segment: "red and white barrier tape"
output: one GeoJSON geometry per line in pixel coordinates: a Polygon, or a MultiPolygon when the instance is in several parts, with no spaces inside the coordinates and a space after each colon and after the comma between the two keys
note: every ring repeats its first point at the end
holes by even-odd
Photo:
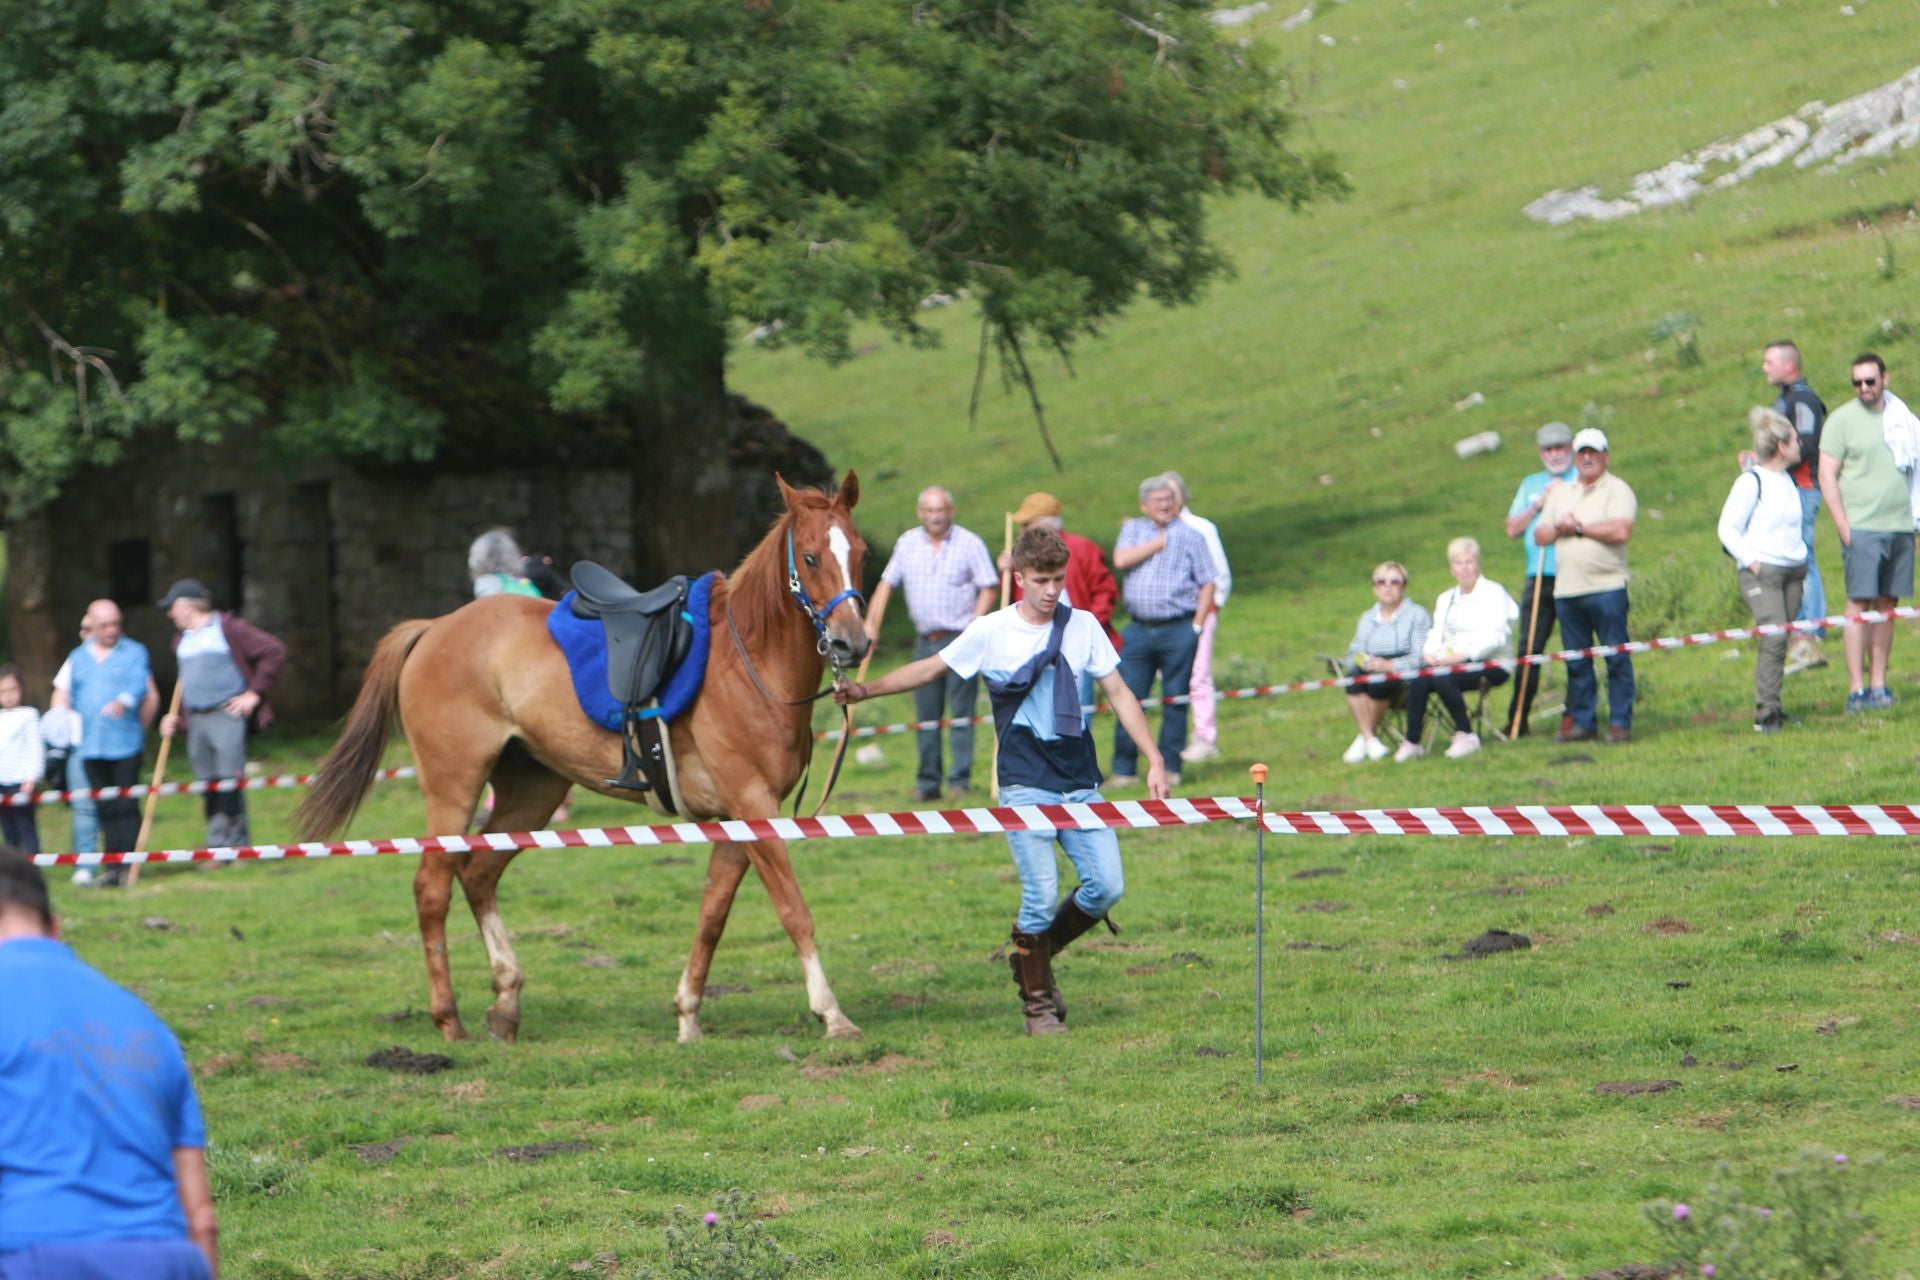
{"type": "MultiPolygon", "coordinates": [[[[1785,624],[1764,624],[1612,645],[1552,651],[1534,655],[1422,667],[1414,670],[1317,679],[1220,691],[1215,694],[1219,700],[1247,699],[1292,693],[1365,686],[1440,674],[1470,674],[1492,669],[1512,670],[1520,666],[1538,666],[1580,658],[1594,658],[1703,646],[1727,641],[1810,632],[1829,627],[1842,629],[1851,622],[1871,623],[1897,618],[1920,618],[1920,607],[1901,606],[1887,612],[1867,611],[1853,617],[1842,615],[1785,624]]],[[[851,732],[854,738],[899,734],[921,730],[991,722],[991,714],[972,717],[857,727],[851,732]]],[[[1192,700],[1191,694],[1142,700],[1145,707],[1189,704],[1192,700]]],[[[815,733],[816,740],[837,740],[844,731],[835,729],[815,733]]],[[[1109,704],[1098,704],[1096,712],[1110,711],[1109,704]]]]}
{"type": "MultiPolygon", "coordinates": [[[[162,795],[219,793],[259,789],[282,789],[309,785],[318,777],[317,773],[222,779],[184,783],[141,784],[123,787],[86,788],[69,790],[45,790],[28,793],[23,792],[0,798],[0,805],[15,807],[69,802],[76,799],[108,800],[143,797],[152,792],[162,795]]],[[[415,777],[416,771],[411,765],[379,770],[373,777],[374,782],[415,777]]]]}
{"type": "MultiPolygon", "coordinates": [[[[1255,818],[1254,802],[1246,797],[1200,798],[742,820],[515,833],[100,854],[48,853],[33,857],[40,866],[291,859],[627,846],[691,845],[722,842],[989,834],[1017,831],[1174,827],[1255,818]]],[[[1523,805],[1264,813],[1266,829],[1280,835],[1366,835],[1600,837],[1679,836],[1920,836],[1920,805],[1523,805]]]]}

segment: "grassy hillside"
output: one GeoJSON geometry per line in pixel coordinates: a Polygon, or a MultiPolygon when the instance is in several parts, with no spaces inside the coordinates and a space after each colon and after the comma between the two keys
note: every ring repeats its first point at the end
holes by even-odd
{"type": "MultiPolygon", "coordinates": [[[[855,841],[795,848],[828,970],[865,1043],[826,1047],[806,1020],[802,978],[764,894],[747,885],[716,960],[705,1043],[676,1047],[667,1006],[692,927],[703,858],[612,851],[526,855],[501,895],[528,976],[522,1043],[456,1045],[447,1076],[403,1078],[361,1065],[375,1048],[442,1049],[428,1021],[405,859],[151,873],[131,895],[59,893],[76,945],[172,1019],[202,1076],[230,1277],[625,1276],[659,1263],[666,1211],[736,1184],[760,1192],[769,1230],[808,1276],[1575,1276],[1658,1256],[1642,1202],[1700,1196],[1721,1160],[1753,1195],[1803,1146],[1846,1150],[1884,1241],[1875,1277],[1920,1269],[1920,1052],[1913,1039],[1916,860],[1912,840],[1268,840],[1266,1087],[1252,1087],[1251,837],[1224,829],[1130,833],[1122,937],[1090,937],[1062,964],[1075,1030],[1062,1041],[1025,1041],[1004,964],[985,963],[1015,903],[1004,845],[989,839],[855,841]],[[1492,926],[1532,934],[1531,951],[1472,963],[1448,955],[1492,926]],[[1656,1097],[1600,1096],[1600,1082],[1681,1081],[1656,1097]],[[535,1141],[584,1144],[534,1164],[501,1153],[535,1141]]],[[[1378,559],[1407,561],[1421,600],[1445,586],[1444,542],[1466,532],[1486,543],[1489,575],[1517,588],[1519,556],[1499,527],[1538,423],[1599,407],[1644,512],[1632,549],[1641,635],[1744,619],[1713,530],[1768,338],[1797,336],[1829,401],[1843,398],[1846,358],[1871,339],[1902,379],[1920,376],[1906,299],[1920,275],[1920,150],[1827,176],[1796,170],[1630,222],[1545,229],[1518,212],[1546,189],[1623,181],[1710,140],[1903,73],[1912,9],[1883,0],[1765,5],[1347,0],[1291,33],[1272,14],[1246,32],[1285,48],[1308,129],[1348,164],[1354,197],[1295,218],[1250,201],[1218,210],[1239,273],[1190,311],[1138,310],[1042,383],[1068,474],[1050,473],[1022,398],[989,394],[976,427],[965,421],[977,322],[964,304],[931,315],[947,346],[932,355],[879,344],[840,370],[785,352],[741,351],[733,381],[862,476],[864,523],[890,538],[927,482],[955,489],[962,519],[997,542],[1000,515],[1033,487],[1061,494],[1072,526],[1109,542],[1143,475],[1177,465],[1228,542],[1239,586],[1219,645],[1223,684],[1320,674],[1312,654],[1344,645],[1378,559]],[[1699,315],[1703,365],[1683,370],[1649,326],[1676,310],[1699,315]],[[1452,441],[1494,427],[1504,451],[1461,463],[1452,441]]],[[[1834,669],[1789,680],[1790,734],[1755,741],[1749,644],[1643,656],[1635,743],[1571,751],[1539,738],[1465,761],[1343,767],[1351,725],[1334,694],[1223,705],[1221,762],[1187,771],[1187,794],[1244,793],[1250,761],[1275,765],[1274,804],[1295,807],[1514,802],[1911,801],[1920,634],[1904,628],[1895,655],[1896,713],[1848,721],[1834,669]]],[[[881,767],[851,767],[834,804],[842,811],[901,808],[911,786],[912,742],[888,737],[881,767]]],[[[420,802],[406,783],[377,788],[354,835],[417,833],[420,802]]],[[[450,930],[465,1017],[478,1026],[488,975],[477,936],[450,930]]],[[[306,768],[326,746],[319,734],[265,743],[271,769],[306,768]]],[[[193,803],[166,802],[156,843],[198,840],[193,803]]],[[[285,839],[291,794],[257,798],[255,836],[285,839]]],[[[590,798],[574,825],[632,821],[633,810],[590,798]]],[[[903,698],[860,708],[865,723],[909,718],[903,698]]]]}

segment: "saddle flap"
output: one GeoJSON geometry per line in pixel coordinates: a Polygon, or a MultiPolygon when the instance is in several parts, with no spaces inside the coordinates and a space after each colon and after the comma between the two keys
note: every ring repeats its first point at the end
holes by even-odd
{"type": "Polygon", "coordinates": [[[607,667],[609,691],[620,705],[631,708],[654,698],[691,647],[693,629],[683,610],[688,585],[683,577],[667,585],[675,588],[667,607],[655,612],[627,610],[600,615],[607,646],[607,667]]]}

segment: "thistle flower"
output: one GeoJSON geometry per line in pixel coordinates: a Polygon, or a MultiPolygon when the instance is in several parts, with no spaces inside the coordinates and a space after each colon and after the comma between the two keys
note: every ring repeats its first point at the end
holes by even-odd
{"type": "Polygon", "coordinates": [[[709,1211],[703,1215],[703,1221],[706,1226],[710,1228],[715,1226],[718,1221],[718,1216],[716,1212],[709,1211]]]}
{"type": "Polygon", "coordinates": [[[1684,1222],[1688,1220],[1690,1216],[1690,1211],[1689,1206],[1684,1203],[1679,1203],[1674,1205],[1673,1210],[1673,1216],[1676,1221],[1684,1222]]]}

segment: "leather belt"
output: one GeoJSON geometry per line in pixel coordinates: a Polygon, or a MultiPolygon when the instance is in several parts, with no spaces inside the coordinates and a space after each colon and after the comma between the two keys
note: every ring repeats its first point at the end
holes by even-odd
{"type": "Polygon", "coordinates": [[[953,630],[920,633],[919,638],[924,641],[939,642],[951,639],[958,636],[961,632],[953,630]]]}

